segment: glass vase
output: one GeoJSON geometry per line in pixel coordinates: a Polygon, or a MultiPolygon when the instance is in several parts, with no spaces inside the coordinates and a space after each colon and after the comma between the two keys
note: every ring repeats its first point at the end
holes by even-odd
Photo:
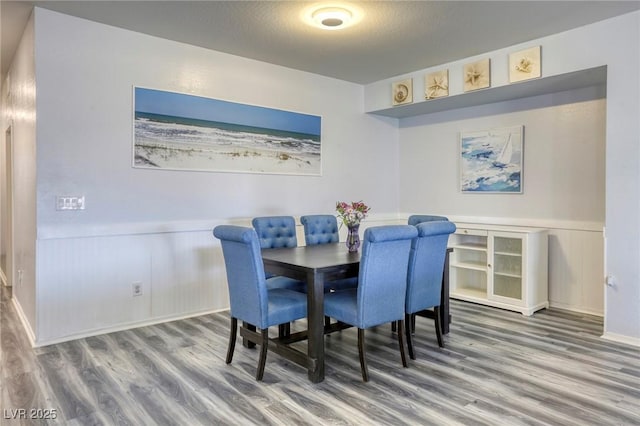
{"type": "Polygon", "coordinates": [[[347,232],[346,245],[349,252],[357,252],[360,246],[359,228],[359,224],[355,225],[347,226],[347,232]]]}

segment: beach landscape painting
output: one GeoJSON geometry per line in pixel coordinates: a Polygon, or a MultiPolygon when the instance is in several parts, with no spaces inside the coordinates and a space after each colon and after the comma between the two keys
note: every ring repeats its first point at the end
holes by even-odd
{"type": "Polygon", "coordinates": [[[466,193],[522,193],[523,149],[523,126],[515,126],[511,127],[479,131],[460,132],[460,172],[461,192],[466,193]]]}
{"type": "Polygon", "coordinates": [[[284,174],[309,175],[321,175],[321,117],[312,115],[238,103],[191,95],[138,87],[134,87],[134,117],[133,166],[138,168],[206,171],[284,174]]]}

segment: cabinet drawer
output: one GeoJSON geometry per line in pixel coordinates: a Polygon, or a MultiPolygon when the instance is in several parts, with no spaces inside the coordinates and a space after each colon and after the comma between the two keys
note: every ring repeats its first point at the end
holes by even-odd
{"type": "Polygon", "coordinates": [[[488,236],[488,232],[487,230],[477,229],[457,228],[454,234],[463,235],[484,236],[488,236]]]}

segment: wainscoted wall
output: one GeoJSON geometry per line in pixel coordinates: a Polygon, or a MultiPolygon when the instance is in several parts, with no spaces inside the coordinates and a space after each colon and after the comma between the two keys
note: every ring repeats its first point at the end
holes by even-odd
{"type": "MultiPolygon", "coordinates": [[[[26,200],[22,222],[31,227],[19,235],[26,243],[16,262],[24,270],[25,282],[13,293],[35,344],[39,345],[227,308],[223,258],[210,230],[219,223],[248,224],[248,215],[331,213],[336,200],[365,200],[375,211],[363,226],[404,222],[409,212],[445,215],[466,222],[482,219],[488,223],[540,226],[550,229],[550,296],[552,306],[602,314],[602,224],[604,220],[604,166],[605,109],[604,90],[596,88],[398,120],[364,114],[364,87],[127,31],[36,8],[35,34],[25,40],[37,63],[13,76],[15,81],[29,82],[36,71],[38,101],[27,137],[16,131],[16,143],[26,142],[29,167],[21,178],[26,200]],[[323,168],[322,177],[140,170],[131,168],[131,89],[133,84],[313,114],[322,116],[323,168]],[[525,125],[525,193],[521,196],[458,194],[457,189],[457,133],[461,127],[472,129],[518,124],[525,125]],[[86,195],[87,210],[75,212],[55,212],[55,195],[86,195]],[[133,282],[142,282],[143,295],[132,296],[133,282]],[[577,161],[570,155],[586,147],[577,161]]],[[[639,266],[628,259],[637,254],[637,205],[632,209],[620,194],[636,194],[638,166],[634,163],[626,167],[607,167],[607,180],[614,169],[628,172],[628,185],[616,185],[622,173],[607,181],[608,217],[628,218],[612,224],[616,256],[609,255],[609,264],[623,279],[615,294],[609,295],[610,313],[620,304],[625,312],[612,317],[613,330],[631,336],[637,335],[633,321],[639,313],[628,308],[639,266]]],[[[611,54],[606,97],[618,100],[608,109],[606,138],[617,143],[606,155],[606,162],[637,161],[637,135],[631,141],[627,123],[635,122],[638,104],[621,95],[638,87],[621,54],[611,54]]],[[[562,46],[562,55],[579,55],[569,62],[573,70],[595,65],[581,60],[584,50],[563,47],[589,28],[554,36],[549,40],[562,46]]],[[[622,50],[616,33],[598,25],[593,34],[603,34],[607,50],[622,50]]],[[[640,13],[610,25],[624,29],[623,40],[637,40],[632,29],[640,13]]],[[[555,72],[552,57],[544,61],[546,71],[555,72]]]]}
{"type": "Polygon", "coordinates": [[[13,198],[12,202],[13,214],[13,255],[6,259],[13,264],[7,275],[13,287],[12,294],[21,301],[21,317],[26,329],[32,334],[36,323],[37,311],[35,301],[37,296],[35,284],[37,219],[36,210],[37,203],[36,142],[36,77],[34,40],[36,36],[33,17],[31,17],[23,34],[21,41],[13,59],[9,84],[3,84],[2,115],[2,127],[0,131],[0,137],[3,141],[0,148],[5,151],[6,147],[4,139],[6,130],[11,125],[11,140],[13,159],[13,198]]]}
{"type": "MultiPolygon", "coordinates": [[[[219,224],[231,224],[251,227],[249,218],[191,223],[165,224],[162,228],[171,227],[172,231],[164,231],[152,224],[141,225],[137,232],[131,227],[110,229],[111,234],[91,235],[39,239],[37,247],[39,259],[36,279],[41,283],[38,293],[39,311],[35,344],[39,346],[96,334],[147,324],[228,309],[228,295],[224,262],[218,240],[213,237],[212,229],[219,224]],[[142,296],[133,296],[133,283],[142,284],[142,296]]],[[[361,234],[368,226],[401,222],[395,217],[379,215],[370,218],[362,227],[361,234]]],[[[305,244],[303,228],[296,217],[298,245],[305,244]]],[[[346,231],[343,226],[340,230],[343,241],[346,231]]]]}
{"type": "Polygon", "coordinates": [[[550,306],[565,309],[602,316],[604,315],[604,296],[605,290],[604,265],[604,244],[602,231],[567,229],[549,229],[549,296],[550,306]]]}
{"type": "MultiPolygon", "coordinates": [[[[40,287],[38,294],[39,310],[37,334],[34,344],[39,346],[96,334],[227,309],[228,299],[224,262],[218,241],[212,235],[212,228],[221,223],[250,226],[250,218],[229,220],[218,220],[207,223],[173,223],[172,231],[152,230],[155,225],[147,224],[138,234],[127,228],[128,235],[121,234],[124,229],[112,228],[113,235],[97,235],[42,239],[38,241],[38,281],[48,285],[40,287]],[[133,296],[132,284],[142,283],[142,296],[133,296]]],[[[567,229],[567,224],[559,223],[554,224],[565,229],[552,229],[552,223],[539,223],[518,221],[509,223],[499,218],[452,217],[452,220],[468,223],[498,223],[502,225],[537,226],[549,228],[549,294],[551,306],[601,315],[603,311],[602,264],[602,233],[584,229],[567,229]]],[[[391,215],[373,214],[362,224],[361,235],[370,226],[406,223],[408,214],[391,215]]],[[[305,245],[303,229],[296,217],[298,244],[305,245]]],[[[345,239],[346,229],[341,227],[341,240],[345,239]]]]}
{"type": "Polygon", "coordinates": [[[220,255],[210,230],[218,223],[243,221],[246,217],[287,214],[331,213],[337,200],[366,200],[379,213],[397,211],[397,121],[363,114],[363,86],[128,31],[42,9],[35,8],[35,56],[38,86],[37,195],[37,266],[37,279],[30,280],[28,289],[37,295],[35,301],[18,297],[26,313],[33,312],[34,321],[29,320],[37,345],[75,336],[226,308],[226,288],[220,255]],[[148,87],[322,116],[322,176],[271,175],[252,173],[225,173],[132,169],[132,86],[148,87]],[[86,209],[79,211],[55,211],[56,195],[85,195],[86,209]],[[132,282],[143,282],[143,296],[132,297],[132,282]],[[367,160],[354,162],[365,153],[367,160]]]}
{"type": "Polygon", "coordinates": [[[600,316],[604,316],[604,253],[603,224],[596,222],[587,222],[521,219],[494,217],[474,217],[450,215],[449,219],[455,222],[488,224],[505,226],[528,227],[547,229],[548,235],[548,294],[550,306],[573,311],[587,313],[600,316]]]}
{"type": "MultiPolygon", "coordinates": [[[[640,13],[635,12],[550,36],[428,69],[411,71],[406,74],[373,83],[365,87],[365,111],[374,112],[390,107],[389,92],[392,82],[402,78],[414,78],[414,97],[419,93],[425,73],[448,68],[451,75],[461,75],[462,65],[476,59],[491,58],[492,87],[509,86],[506,62],[509,53],[534,45],[542,46],[543,78],[606,65],[606,103],[603,96],[570,103],[563,100],[567,92],[551,94],[533,99],[489,104],[400,119],[400,211],[429,211],[435,214],[452,214],[598,222],[606,225],[606,274],[616,277],[614,285],[606,287],[605,329],[604,337],[640,345],[640,265],[638,258],[640,247],[640,135],[637,118],[640,114],[640,84],[635,67],[628,65],[639,63],[640,13]],[[524,195],[519,197],[461,194],[457,193],[456,133],[462,130],[517,125],[525,125],[524,195]],[[585,117],[582,112],[592,108],[600,110],[599,116],[585,117]],[[537,121],[555,108],[554,112],[536,126],[530,120],[537,121]],[[594,165],[593,174],[585,181],[583,177],[594,165]],[[583,152],[583,141],[591,148],[583,152]]],[[[462,93],[462,78],[450,80],[452,97],[462,93]]],[[[568,96],[577,97],[575,91],[568,96]]]]}
{"type": "Polygon", "coordinates": [[[447,215],[457,221],[549,228],[549,300],[551,306],[599,315],[604,315],[604,247],[603,234],[605,203],[605,109],[604,88],[597,86],[582,89],[415,117],[401,120],[400,162],[401,168],[400,202],[403,210],[447,215]],[[467,194],[459,192],[459,131],[505,127],[514,125],[524,125],[523,194],[467,194]]]}
{"type": "Polygon", "coordinates": [[[39,345],[95,333],[229,308],[222,252],[209,229],[193,231],[38,240],[39,258],[37,276],[39,282],[47,284],[39,287],[38,296],[39,307],[37,341],[39,345]],[[133,283],[141,283],[143,295],[133,296],[133,283]]]}

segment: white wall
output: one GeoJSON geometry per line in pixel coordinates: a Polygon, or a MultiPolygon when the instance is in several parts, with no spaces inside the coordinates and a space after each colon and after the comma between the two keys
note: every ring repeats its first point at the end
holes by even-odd
{"type": "MultiPolygon", "coordinates": [[[[211,227],[219,223],[246,223],[248,217],[264,214],[297,214],[332,211],[335,200],[363,199],[373,206],[372,223],[394,222],[408,206],[397,194],[400,182],[398,142],[408,128],[396,120],[364,114],[381,98],[388,108],[390,80],[361,86],[110,27],[36,8],[35,34],[23,39],[32,58],[29,66],[14,64],[13,78],[32,89],[21,110],[32,120],[35,95],[32,70],[37,69],[37,153],[33,121],[15,136],[25,143],[23,154],[31,171],[20,175],[24,224],[35,224],[35,159],[37,155],[37,269],[34,255],[35,226],[20,228],[21,264],[25,269],[26,289],[15,294],[38,344],[217,309],[227,305],[218,247],[208,243],[211,227]],[[323,116],[323,177],[311,177],[141,170],[131,168],[132,85],[157,88],[323,116]],[[80,212],[55,212],[55,195],[86,195],[87,210],[80,212]],[[143,280],[144,295],[134,299],[130,293],[131,281],[143,280]]],[[[640,154],[637,68],[628,64],[638,64],[640,12],[531,42],[543,45],[543,75],[554,75],[604,65],[608,67],[606,114],[606,217],[608,244],[607,271],[617,277],[617,286],[607,291],[605,333],[608,337],[638,341],[640,337],[640,266],[637,260],[640,249],[640,154]]],[[[498,85],[505,84],[506,73],[495,67],[505,60],[493,60],[498,85]]],[[[503,59],[511,48],[491,53],[503,59]]],[[[574,215],[567,206],[560,206],[560,214],[574,215]]],[[[525,170],[525,192],[529,181],[525,170]]]]}
{"type": "Polygon", "coordinates": [[[217,224],[230,222],[248,224],[247,217],[277,214],[333,213],[336,200],[365,200],[377,214],[397,212],[397,128],[393,120],[364,115],[362,86],[111,27],[41,9],[36,9],[36,52],[38,95],[38,333],[35,344],[43,344],[91,333],[228,307],[222,262],[211,229],[217,224]],[[132,168],[132,89],[134,85],[252,104],[322,116],[322,177],[152,170],[132,168]],[[86,211],[61,212],[55,210],[55,195],[85,195],[86,211]],[[132,297],[131,284],[135,281],[143,282],[144,296],[132,297]]]}
{"type": "Polygon", "coordinates": [[[363,198],[371,203],[376,211],[394,211],[397,168],[393,142],[396,132],[392,125],[362,114],[362,90],[361,86],[102,25],[45,10],[38,10],[37,31],[38,92],[39,96],[38,126],[42,131],[38,144],[38,236],[67,225],[72,227],[156,221],[181,221],[250,216],[259,212],[296,214],[313,211],[332,211],[337,199],[363,198]],[[154,88],[300,112],[322,116],[323,177],[161,171],[131,168],[132,122],[132,85],[154,88]],[[85,194],[87,210],[80,213],[59,213],[54,210],[55,195],[85,194]],[[385,168],[389,173],[384,177],[367,171],[385,168]]]}
{"type": "Polygon", "coordinates": [[[35,163],[36,153],[36,86],[34,40],[34,25],[33,16],[29,20],[9,71],[11,77],[8,90],[11,94],[10,99],[3,98],[3,106],[2,149],[4,149],[5,130],[11,125],[13,156],[13,207],[14,211],[13,246],[13,270],[9,272],[12,289],[15,300],[19,300],[18,309],[28,331],[33,335],[35,331],[37,314],[35,265],[36,259],[36,167],[35,163]]]}
{"type": "MultiPolygon", "coordinates": [[[[615,284],[605,290],[605,337],[640,344],[640,257],[640,119],[640,83],[637,70],[640,65],[640,13],[633,13],[616,20],[610,20],[598,27],[598,32],[587,41],[594,45],[595,54],[602,54],[608,65],[607,104],[606,195],[606,244],[607,249],[605,261],[606,273],[615,278],[615,284]],[[606,40],[608,35],[614,40],[606,40]]],[[[585,50],[591,52],[587,44],[585,50]]]]}
{"type": "MultiPolygon", "coordinates": [[[[372,112],[390,108],[390,89],[392,82],[400,78],[412,77],[416,81],[421,82],[426,72],[448,67],[450,80],[450,95],[462,94],[462,65],[473,60],[489,56],[492,66],[492,87],[508,86],[507,63],[508,54],[530,46],[542,45],[542,72],[543,78],[607,65],[606,101],[605,196],[606,251],[605,260],[605,273],[615,277],[615,285],[605,290],[605,337],[640,344],[640,236],[640,125],[638,119],[640,115],[640,82],[638,78],[638,68],[640,64],[640,12],[635,12],[565,32],[459,61],[377,82],[365,87],[365,111],[372,112]]],[[[571,215],[571,219],[582,220],[582,212],[571,211],[568,207],[560,206],[559,214],[571,215]]],[[[525,167],[525,191],[529,190],[531,175],[525,167]]],[[[419,82],[414,89],[414,99],[421,99],[421,86],[419,82]]],[[[478,212],[487,209],[479,204],[472,207],[478,212]]],[[[551,214],[536,208],[532,214],[551,214]]],[[[511,211],[519,209],[511,203],[506,208],[511,211]]],[[[501,210],[487,213],[498,217],[501,210]]],[[[457,203],[471,203],[462,200],[457,203]]]]}
{"type": "Polygon", "coordinates": [[[605,203],[605,109],[604,88],[593,87],[579,90],[516,100],[408,118],[400,120],[400,210],[405,211],[431,211],[453,215],[543,219],[604,223],[605,203]],[[459,189],[459,132],[516,126],[524,126],[523,194],[476,194],[462,193],[459,189]],[[424,196],[416,197],[417,186],[422,186],[424,196]]]}
{"type": "Polygon", "coordinates": [[[549,299],[551,306],[604,315],[602,228],[604,224],[605,194],[605,110],[604,87],[591,87],[583,89],[425,115],[400,120],[400,210],[407,212],[429,212],[451,217],[464,217],[464,221],[516,223],[550,228],[549,247],[549,299]],[[524,153],[523,194],[471,194],[459,192],[459,133],[465,131],[516,126],[524,126],[524,153]],[[575,244],[587,241],[591,244],[575,244]]]}

